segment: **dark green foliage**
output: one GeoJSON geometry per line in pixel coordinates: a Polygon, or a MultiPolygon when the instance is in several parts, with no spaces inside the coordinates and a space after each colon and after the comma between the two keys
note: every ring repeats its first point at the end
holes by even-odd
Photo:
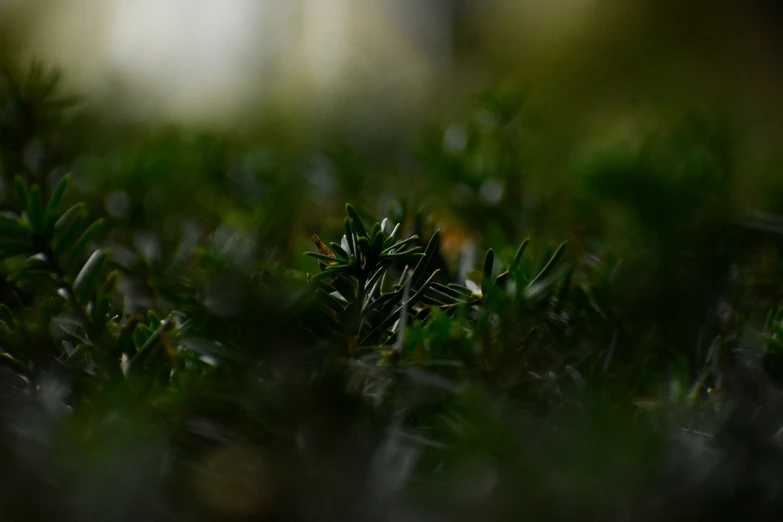
{"type": "Polygon", "coordinates": [[[356,159],[345,152],[326,154],[337,189],[311,188],[298,156],[312,153],[278,145],[260,150],[226,136],[168,131],[139,138],[108,125],[69,119],[52,75],[35,66],[25,77],[9,76],[0,94],[0,158],[4,182],[0,197],[0,488],[2,520],[367,520],[411,517],[430,520],[533,520],[712,519],[724,512],[759,519],[776,507],[781,493],[754,494],[780,478],[776,437],[783,411],[778,402],[782,349],[781,290],[780,226],[774,216],[745,217],[731,191],[731,141],[720,122],[696,116],[665,138],[651,138],[639,151],[614,154],[586,164],[582,196],[548,210],[522,202],[522,194],[535,191],[533,180],[523,176],[524,92],[505,88],[484,95],[466,123],[425,139],[419,151],[421,175],[410,187],[384,174],[364,177],[356,159]],[[425,209],[460,220],[486,254],[473,257],[469,240],[455,247],[453,222],[438,230],[425,209]],[[386,191],[407,194],[377,222],[369,208],[386,191]],[[78,130],[90,138],[80,145],[61,138],[78,130]],[[349,193],[362,203],[337,211],[349,193]],[[316,249],[299,256],[311,236],[316,249]],[[702,486],[722,495],[693,494],[702,486]],[[583,225],[579,232],[561,224],[574,221],[583,225]],[[706,451],[694,450],[694,432],[706,451]]]}

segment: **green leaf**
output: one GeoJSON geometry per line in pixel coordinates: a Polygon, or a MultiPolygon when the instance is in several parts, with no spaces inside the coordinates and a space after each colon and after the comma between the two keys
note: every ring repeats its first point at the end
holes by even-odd
{"type": "Polygon", "coordinates": [[[56,221],[55,225],[55,229],[61,229],[65,227],[73,218],[79,215],[84,213],[85,205],[81,202],[76,204],[71,207],[56,221]]]}
{"type": "Polygon", "coordinates": [[[71,182],[71,175],[69,174],[63,177],[54,189],[52,193],[46,208],[44,220],[46,229],[50,231],[56,220],[56,212],[62,200],[64,194],[71,182]]]}
{"type": "Polygon", "coordinates": [[[395,319],[397,319],[401,311],[406,307],[409,309],[423,297],[427,289],[434,279],[440,271],[439,269],[434,271],[426,281],[422,285],[419,290],[393,312],[385,317],[378,326],[375,327],[362,341],[363,344],[377,333],[381,331],[393,323],[395,319]]]}
{"type": "Polygon", "coordinates": [[[521,243],[517,250],[515,255],[509,267],[508,271],[513,273],[516,270],[520,263],[523,255],[528,245],[530,240],[529,238],[525,238],[521,243]]]}
{"type": "Polygon", "coordinates": [[[311,252],[305,252],[303,255],[322,261],[330,265],[337,264],[345,264],[340,262],[335,258],[315,252],[309,251],[311,252]]]}
{"type": "Polygon", "coordinates": [[[112,292],[115,290],[120,274],[119,270],[112,270],[107,276],[104,283],[101,288],[100,293],[103,294],[107,294],[112,292]]]}
{"type": "Polygon", "coordinates": [[[400,309],[397,333],[397,339],[394,345],[394,350],[399,353],[403,351],[405,339],[405,332],[407,325],[409,307],[413,304],[411,299],[409,298],[411,286],[411,279],[408,279],[403,289],[402,305],[400,309]]]}
{"type": "Polygon", "coordinates": [[[129,360],[127,365],[126,374],[136,367],[139,361],[149,353],[153,347],[157,345],[162,334],[172,328],[172,319],[169,315],[167,318],[161,321],[159,327],[153,331],[144,325],[138,325],[134,335],[134,341],[138,340],[135,334],[139,333],[147,337],[143,344],[137,343],[138,349],[136,354],[129,360]]]}
{"type": "Polygon", "coordinates": [[[79,235],[83,231],[85,217],[83,204],[80,203],[73,206],[60,217],[55,224],[54,237],[55,244],[54,249],[55,254],[61,255],[70,250],[79,235]]]}
{"type": "Polygon", "coordinates": [[[156,328],[160,325],[161,321],[160,317],[152,310],[149,310],[148,313],[149,323],[151,328],[156,328]]]}
{"type": "Polygon", "coordinates": [[[43,232],[43,207],[42,196],[40,188],[36,183],[28,193],[28,203],[26,207],[24,215],[31,226],[36,232],[43,232]]]}
{"type": "Polygon", "coordinates": [[[556,266],[563,254],[566,246],[568,242],[564,240],[558,247],[547,263],[539,273],[530,283],[528,286],[533,286],[533,285],[549,275],[556,266]]]}
{"type": "Polygon", "coordinates": [[[390,234],[388,234],[389,239],[390,238],[392,238],[396,237],[396,235],[401,225],[400,223],[397,223],[392,230],[390,234]]]}
{"type": "Polygon", "coordinates": [[[22,362],[18,360],[8,353],[2,352],[0,355],[0,365],[6,366],[11,368],[17,372],[25,373],[29,371],[29,368],[22,362]]]}
{"type": "Polygon", "coordinates": [[[377,234],[382,234],[382,228],[381,223],[377,222],[373,225],[372,231],[368,236],[368,237],[373,239],[373,243],[377,234]]]}
{"type": "Polygon", "coordinates": [[[4,304],[0,304],[0,319],[10,325],[15,322],[15,318],[14,314],[8,306],[4,304]]]}
{"type": "Polygon", "coordinates": [[[460,293],[464,296],[466,297],[470,297],[474,294],[473,293],[470,289],[462,285],[461,285],[454,283],[449,283],[447,286],[448,288],[460,293]]]}
{"type": "Polygon", "coordinates": [[[91,349],[91,345],[85,344],[86,343],[81,343],[74,347],[70,354],[67,356],[66,361],[69,361],[86,352],[91,349]]]}
{"type": "Polygon", "coordinates": [[[365,258],[372,258],[373,256],[372,246],[369,239],[365,236],[362,236],[357,239],[357,244],[361,252],[365,258]]]}
{"type": "Polygon", "coordinates": [[[449,300],[449,303],[458,302],[467,302],[467,299],[471,296],[467,296],[462,293],[455,290],[439,283],[432,283],[430,286],[430,291],[438,294],[449,300]]]}
{"type": "Polygon", "coordinates": [[[381,223],[381,231],[387,236],[389,236],[392,230],[391,223],[388,218],[384,218],[381,223]]]}
{"type": "Polygon", "coordinates": [[[18,238],[29,237],[29,230],[21,223],[17,220],[9,219],[11,218],[0,217],[0,237],[9,238],[18,238]]]}
{"type": "Polygon", "coordinates": [[[81,302],[86,301],[95,288],[97,282],[102,268],[105,262],[106,254],[104,250],[100,249],[94,252],[83,266],[76,278],[73,285],[77,300],[81,302]]]}
{"type": "Polygon", "coordinates": [[[117,281],[119,277],[119,271],[115,270],[108,274],[103,284],[97,294],[95,305],[92,312],[92,320],[98,327],[103,328],[105,325],[108,314],[111,301],[111,294],[115,289],[117,281]]]}
{"type": "Polygon", "coordinates": [[[444,285],[440,283],[435,282],[431,284],[431,288],[439,292],[449,296],[456,299],[461,299],[465,297],[469,297],[470,293],[468,289],[467,293],[461,292],[449,286],[444,285]]]}
{"type": "Polygon", "coordinates": [[[362,305],[362,313],[372,301],[374,297],[378,294],[384,278],[386,271],[385,269],[381,269],[376,272],[368,281],[366,287],[367,291],[366,291],[364,303],[362,305]]]}
{"type": "Polygon", "coordinates": [[[336,298],[328,293],[324,290],[319,288],[317,292],[319,298],[319,302],[329,309],[335,312],[339,315],[345,312],[345,306],[336,298]]]}
{"type": "Polygon", "coordinates": [[[346,204],[346,212],[350,219],[357,236],[358,237],[367,237],[369,240],[369,237],[360,216],[355,208],[351,204],[346,204]]]}
{"type": "Polygon", "coordinates": [[[331,249],[339,259],[345,260],[347,261],[350,257],[348,253],[343,249],[341,245],[333,242],[331,242],[330,245],[331,249]]]}
{"type": "Polygon", "coordinates": [[[783,342],[783,325],[780,325],[782,324],[776,322],[772,324],[771,329],[774,336],[779,342],[783,342]]]}
{"type": "Polygon", "coordinates": [[[771,329],[775,312],[774,310],[770,310],[767,316],[765,323],[764,331],[769,332],[771,329]]]}
{"type": "Polygon", "coordinates": [[[427,255],[419,250],[421,249],[419,247],[402,252],[398,252],[389,254],[382,255],[382,259],[396,260],[397,259],[413,259],[419,257],[423,257],[427,255]]]}
{"type": "MultiPolygon", "coordinates": [[[[400,250],[401,248],[410,244],[418,241],[419,237],[418,235],[414,235],[409,238],[405,240],[398,242],[383,250],[382,249],[382,254],[386,254],[393,253],[400,250]]],[[[393,241],[393,238],[390,239],[393,241]]]]}
{"type": "Polygon", "coordinates": [[[331,286],[345,299],[351,303],[356,298],[356,292],[355,279],[345,276],[339,276],[334,278],[331,286]]]}
{"type": "Polygon", "coordinates": [[[382,231],[379,231],[373,235],[372,246],[372,251],[379,255],[383,249],[383,244],[384,240],[382,231]]]}
{"type": "Polygon", "coordinates": [[[425,297],[426,297],[432,300],[439,306],[445,306],[457,304],[463,304],[467,302],[458,298],[451,296],[437,290],[430,286],[427,293],[425,297]]]}
{"type": "Polygon", "coordinates": [[[430,262],[434,255],[439,243],[440,231],[436,230],[433,234],[425,249],[423,257],[419,261],[414,269],[412,276],[412,282],[414,289],[419,282],[423,281],[426,277],[426,272],[430,262]]]}
{"type": "Polygon", "coordinates": [[[102,218],[92,223],[81,235],[73,245],[69,252],[69,265],[79,258],[79,256],[97,234],[103,225],[104,221],[102,218]]]}
{"type": "Polygon", "coordinates": [[[429,306],[438,307],[448,306],[451,302],[443,297],[442,295],[432,292],[432,289],[430,289],[430,293],[425,294],[422,298],[423,303],[429,306]]]}
{"type": "Polygon", "coordinates": [[[47,206],[47,212],[52,213],[56,211],[61,202],[65,192],[70,185],[72,177],[69,173],[60,180],[53,190],[47,206]]]}
{"type": "Polygon", "coordinates": [[[394,291],[385,293],[376,299],[367,302],[365,309],[379,310],[384,307],[389,306],[395,302],[400,300],[401,296],[400,289],[394,291]]]}
{"type": "Polygon", "coordinates": [[[48,261],[46,256],[42,253],[38,253],[27,258],[25,261],[23,266],[28,268],[35,267],[41,268],[48,266],[48,261]]]}
{"type": "Polygon", "coordinates": [[[529,242],[529,238],[525,238],[522,242],[518,248],[514,257],[508,269],[502,273],[498,275],[495,282],[499,286],[503,287],[510,274],[515,273],[520,264],[523,254],[529,242]]]}
{"type": "Polygon", "coordinates": [[[348,247],[349,253],[353,255],[353,256],[357,256],[356,238],[352,228],[350,219],[347,216],[344,220],[344,224],[345,236],[348,247]]]}
{"type": "Polygon", "coordinates": [[[134,331],[132,335],[133,343],[138,351],[144,344],[148,341],[152,334],[150,330],[146,326],[142,325],[138,325],[134,331]]]}
{"type": "Polygon", "coordinates": [[[482,289],[482,293],[487,296],[488,288],[490,282],[495,259],[494,250],[490,248],[486,252],[483,269],[482,284],[481,282],[482,289]]]}

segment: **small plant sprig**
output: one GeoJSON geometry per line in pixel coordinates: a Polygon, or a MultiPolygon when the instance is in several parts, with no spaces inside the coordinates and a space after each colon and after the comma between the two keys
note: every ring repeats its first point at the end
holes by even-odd
{"type": "Polygon", "coordinates": [[[549,280],[565,252],[565,243],[561,244],[533,277],[519,268],[529,240],[525,239],[519,247],[508,269],[493,278],[495,255],[491,248],[486,253],[480,285],[467,280],[466,285],[436,282],[439,270],[430,270],[430,261],[438,247],[440,234],[436,229],[425,248],[418,245],[419,237],[415,235],[404,239],[397,239],[399,225],[393,226],[388,218],[367,229],[357,210],[348,203],[344,223],[345,233],[339,243],[333,242],[327,245],[315,234],[312,239],[318,251],[304,253],[318,262],[320,272],[308,278],[315,289],[316,305],[311,312],[310,325],[321,335],[339,335],[347,341],[349,355],[355,356],[359,348],[379,347],[386,353],[394,356],[402,352],[405,327],[414,317],[424,321],[435,311],[453,315],[458,309],[476,309],[488,303],[499,290],[505,293],[524,293],[526,299],[539,300],[552,292],[541,292],[544,286],[552,286],[549,280]]]}
{"type": "MultiPolygon", "coordinates": [[[[103,247],[92,250],[92,243],[100,232],[103,222],[100,218],[88,224],[83,203],[77,203],[61,214],[59,208],[72,177],[68,175],[62,178],[45,203],[39,184],[29,185],[22,175],[15,178],[16,195],[22,211],[21,215],[7,213],[0,218],[0,236],[2,243],[0,259],[10,270],[9,281],[21,292],[48,303],[50,315],[65,335],[56,358],[63,364],[72,365],[79,360],[82,367],[100,375],[118,377],[123,368],[127,371],[144,355],[151,350],[161,331],[170,329],[171,319],[158,320],[154,313],[150,313],[151,321],[148,327],[140,321],[127,320],[123,325],[115,322],[125,314],[118,307],[115,288],[120,271],[110,269],[109,251],[103,247]],[[126,365],[120,365],[124,355],[126,365]]],[[[1,328],[6,360],[14,361],[18,367],[30,368],[30,347],[24,341],[32,335],[32,328],[27,328],[23,309],[14,313],[5,305],[1,328]]]]}
{"type": "Polygon", "coordinates": [[[328,247],[315,235],[314,242],[320,251],[305,253],[318,261],[321,271],[309,279],[319,297],[315,315],[320,325],[332,332],[340,332],[348,338],[350,352],[354,354],[359,345],[385,344],[405,322],[397,319],[406,317],[422,299],[426,291],[433,283],[439,270],[429,271],[431,255],[437,246],[439,233],[435,232],[424,250],[417,244],[419,237],[415,235],[405,239],[398,239],[400,224],[393,225],[388,218],[376,223],[368,230],[353,205],[347,204],[344,222],[345,233],[339,243],[331,242],[328,247]],[[403,267],[396,282],[391,282],[389,275],[393,267],[403,267]]]}

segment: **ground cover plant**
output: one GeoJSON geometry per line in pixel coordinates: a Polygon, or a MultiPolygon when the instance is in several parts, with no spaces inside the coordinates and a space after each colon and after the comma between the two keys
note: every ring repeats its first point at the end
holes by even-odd
{"type": "Polygon", "coordinates": [[[173,130],[141,132],[110,126],[59,93],[56,74],[37,65],[25,73],[7,73],[0,94],[0,271],[0,451],[2,455],[0,510],[5,520],[503,520],[522,518],[569,520],[771,518],[781,503],[778,436],[782,345],[780,227],[778,217],[749,212],[732,190],[732,141],[728,123],[710,114],[687,115],[671,132],[651,136],[639,149],[607,153],[582,164],[584,185],[566,200],[524,176],[524,92],[503,87],[487,92],[462,124],[420,139],[411,177],[362,172],[363,160],[340,147],[308,152],[259,138],[242,141],[224,135],[173,130]]]}

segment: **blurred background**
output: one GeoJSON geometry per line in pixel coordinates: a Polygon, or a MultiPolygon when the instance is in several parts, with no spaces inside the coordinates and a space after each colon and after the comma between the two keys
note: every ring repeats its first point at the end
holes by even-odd
{"type": "MultiPolygon", "coordinates": [[[[16,463],[0,479],[6,495],[47,521],[57,507],[34,499],[56,493],[77,511],[72,520],[137,520],[161,509],[149,492],[164,488],[191,517],[160,520],[207,520],[202,503],[231,520],[256,519],[274,496],[285,509],[305,510],[299,519],[333,519],[375,520],[376,497],[393,497],[403,484],[439,494],[464,519],[510,520],[508,512],[578,517],[593,503],[597,513],[616,513],[619,496],[634,505],[640,491],[659,493],[673,475],[694,489],[722,457],[687,444],[671,453],[670,430],[680,435],[679,412],[643,420],[629,404],[644,392],[646,404],[691,386],[714,354],[712,338],[734,347],[755,334],[770,308],[783,303],[783,227],[778,217],[760,221],[773,240],[739,227],[754,210],[783,215],[783,34],[783,8],[772,0],[0,0],[0,60],[20,81],[0,84],[0,177],[7,186],[19,172],[48,189],[70,171],[74,189],[66,196],[107,225],[96,239],[130,275],[119,282],[126,313],[171,306],[157,297],[174,280],[206,310],[205,335],[243,363],[191,386],[133,390],[120,381],[116,397],[41,373],[37,393],[46,407],[4,394],[1,449],[16,463]],[[266,301],[250,276],[269,270],[299,291],[315,265],[303,256],[315,232],[330,241],[341,237],[346,202],[354,203],[363,216],[404,223],[404,234],[419,233],[422,246],[440,227],[439,278],[460,282],[481,263],[483,248],[494,247],[498,265],[507,267],[522,237],[532,237],[526,256],[545,261],[562,240],[569,240],[567,259],[601,284],[610,306],[582,324],[560,316],[541,319],[550,336],[531,392],[512,393],[465,376],[457,393],[429,374],[381,406],[368,406],[340,364],[311,351],[300,326],[291,319],[299,293],[266,301]],[[596,378],[587,394],[570,371],[591,372],[572,360],[584,350],[606,355],[619,369],[596,378]],[[434,430],[413,414],[410,441],[400,442],[396,422],[429,401],[442,427],[434,430]],[[432,480],[450,461],[461,480],[436,487],[417,476],[413,462],[432,480]],[[57,412],[66,391],[77,397],[71,418],[57,412]],[[572,398],[586,408],[549,423],[572,398]],[[62,71],[60,91],[43,71],[51,65],[62,71]],[[650,485],[646,467],[661,464],[663,479],[650,485]],[[275,492],[267,466],[290,481],[275,492]],[[62,95],[78,95],[79,107],[66,109],[62,95]],[[243,481],[228,472],[244,462],[243,481]],[[234,480],[263,485],[245,492],[234,480]]],[[[758,475],[728,457],[713,486],[758,475]]],[[[0,204],[16,210],[13,191],[0,190],[0,204]]],[[[504,310],[505,325],[520,323],[512,311],[504,310]]],[[[725,497],[704,493],[704,504],[725,497]]],[[[401,513],[394,520],[426,520],[401,513]]],[[[688,413],[688,426],[704,420],[688,413]]]]}
{"type": "Polygon", "coordinates": [[[719,107],[729,112],[742,132],[740,169],[743,177],[756,175],[780,155],[775,137],[780,135],[783,116],[781,105],[783,39],[778,30],[782,8],[773,0],[732,1],[620,0],[300,0],[164,0],[72,0],[3,0],[0,4],[0,57],[22,64],[35,57],[66,70],[66,85],[112,119],[136,122],[186,123],[233,129],[275,126],[300,142],[340,136],[358,147],[366,145],[382,151],[407,143],[424,121],[450,122],[476,91],[502,79],[531,87],[526,108],[535,110],[543,148],[537,153],[551,176],[587,146],[630,142],[687,109],[719,107]]]}
{"type": "Polygon", "coordinates": [[[777,31],[782,9],[774,0],[731,1],[617,0],[318,0],[229,0],[222,3],[208,0],[72,0],[2,0],[0,15],[3,54],[21,59],[39,58],[67,69],[69,84],[96,102],[124,109],[126,117],[235,123],[246,118],[258,124],[262,114],[248,115],[248,105],[271,106],[308,125],[325,118],[351,124],[373,107],[374,123],[382,127],[418,120],[437,109],[458,102],[496,76],[510,76],[535,86],[536,99],[565,114],[582,116],[601,129],[613,120],[640,113],[651,104],[675,104],[684,100],[722,99],[755,124],[777,124],[783,39],[777,31]]]}
{"type": "Polygon", "coordinates": [[[339,135],[356,145],[369,144],[387,151],[390,145],[404,143],[426,121],[448,122],[477,90],[501,79],[530,86],[528,106],[539,112],[539,133],[546,132],[547,156],[555,162],[571,159],[579,148],[633,139],[686,108],[720,106],[731,113],[742,130],[743,143],[737,145],[755,160],[749,175],[779,149],[774,138],[780,134],[783,117],[781,105],[783,39],[778,30],[782,9],[775,0],[730,1],[622,0],[294,0],[164,0],[3,0],[0,4],[0,56],[22,63],[35,57],[67,70],[66,85],[115,118],[127,121],[190,123],[235,129],[283,123],[299,141],[339,135]]]}

